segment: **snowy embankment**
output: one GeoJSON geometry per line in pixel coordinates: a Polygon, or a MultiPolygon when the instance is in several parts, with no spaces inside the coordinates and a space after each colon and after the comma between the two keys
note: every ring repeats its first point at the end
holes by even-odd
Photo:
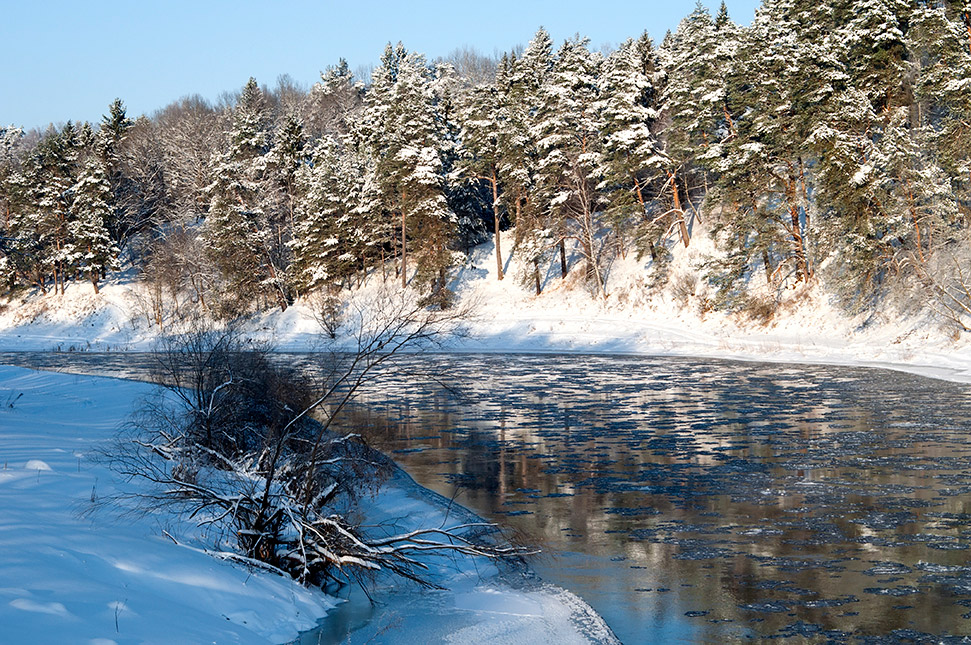
{"type": "MultiPolygon", "coordinates": [[[[905,315],[889,310],[876,314],[848,316],[817,286],[797,295],[793,291],[768,325],[720,312],[704,311],[705,288],[698,268],[714,250],[706,236],[696,234],[689,249],[675,248],[669,285],[661,290],[650,289],[648,261],[638,261],[630,254],[609,266],[606,302],[595,300],[581,282],[580,256],[571,257],[572,271],[565,280],[559,277],[559,265],[553,261],[543,279],[543,294],[538,297],[520,283],[521,266],[517,254],[506,249],[506,278],[498,281],[493,244],[487,243],[474,250],[468,262],[455,270],[452,287],[461,303],[473,305],[475,316],[467,325],[468,336],[456,337],[449,347],[452,351],[614,353],[685,356],[881,367],[971,383],[971,340],[932,316],[905,315]]],[[[117,280],[94,296],[88,284],[71,284],[64,296],[33,296],[0,309],[0,351],[47,350],[96,351],[142,350],[150,348],[158,332],[143,313],[145,298],[141,289],[131,281],[117,280]]],[[[249,322],[252,335],[269,338],[279,350],[301,351],[319,347],[320,329],[308,304],[301,301],[284,312],[273,310],[249,322]]],[[[363,303],[382,280],[377,276],[349,297],[363,303]]]]}
{"type": "MultiPolygon", "coordinates": [[[[163,513],[120,517],[104,507],[91,514],[92,502],[123,489],[131,492],[139,483],[125,481],[94,458],[100,445],[104,446],[150,386],[121,380],[30,371],[0,366],[0,560],[0,641],[14,643],[279,643],[297,638],[298,632],[309,629],[342,601],[272,574],[251,571],[206,554],[213,541],[193,526],[163,513]]],[[[376,642],[604,642],[613,636],[596,614],[572,594],[549,586],[513,589],[498,579],[494,567],[468,561],[451,561],[434,567],[434,581],[450,586],[451,592],[403,593],[400,607],[379,580],[377,592],[391,613],[402,617],[389,624],[364,625],[348,637],[350,642],[364,642],[382,630],[376,642]]],[[[369,523],[407,516],[399,525],[441,525],[444,509],[402,473],[380,491],[365,510],[369,523]]]]}

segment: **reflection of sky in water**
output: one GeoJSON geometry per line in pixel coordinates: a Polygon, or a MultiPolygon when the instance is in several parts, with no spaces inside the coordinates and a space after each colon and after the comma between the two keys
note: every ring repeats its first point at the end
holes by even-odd
{"type": "MultiPolygon", "coordinates": [[[[879,370],[632,357],[459,355],[405,358],[408,369],[382,378],[347,422],[368,427],[372,442],[390,452],[419,482],[449,496],[460,486],[459,500],[476,511],[515,526],[554,555],[537,562],[536,569],[545,578],[576,591],[597,609],[625,642],[713,641],[751,636],[801,636],[816,640],[844,640],[851,634],[922,640],[924,635],[971,633],[971,563],[967,563],[971,521],[971,407],[966,386],[879,370]],[[430,385],[414,373],[432,368],[441,382],[430,385]]],[[[34,356],[33,364],[68,360],[76,370],[139,376],[140,358],[133,356],[34,356]]]]}

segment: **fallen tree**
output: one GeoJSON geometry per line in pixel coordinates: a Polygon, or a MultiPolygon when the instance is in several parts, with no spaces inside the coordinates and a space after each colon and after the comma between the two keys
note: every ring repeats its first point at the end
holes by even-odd
{"type": "Polygon", "coordinates": [[[165,338],[155,351],[157,393],[141,407],[111,453],[110,461],[118,473],[152,483],[148,490],[127,496],[138,509],[171,509],[217,535],[218,556],[288,575],[305,584],[361,582],[371,573],[387,571],[425,586],[437,586],[427,574],[427,557],[461,555],[494,559],[516,559],[533,552],[507,539],[496,525],[483,522],[464,522],[395,532],[362,525],[350,518],[359,493],[376,485],[395,468],[390,460],[368,447],[360,435],[335,433],[334,422],[363,386],[391,367],[397,354],[431,349],[441,340],[443,331],[459,323],[464,311],[433,311],[416,304],[408,294],[381,293],[366,311],[344,312],[344,323],[352,330],[350,351],[335,350],[314,355],[312,370],[276,363],[268,346],[247,341],[235,327],[217,329],[201,321],[185,332],[165,338]]]}

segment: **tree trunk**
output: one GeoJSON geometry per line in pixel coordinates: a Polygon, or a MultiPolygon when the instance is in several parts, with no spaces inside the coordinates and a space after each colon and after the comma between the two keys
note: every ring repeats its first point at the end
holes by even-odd
{"type": "Polygon", "coordinates": [[[767,251],[768,250],[762,249],[762,258],[764,267],[766,274],[766,279],[768,284],[773,284],[773,269],[771,264],[771,260],[767,251]]]}
{"type": "Polygon", "coordinates": [[[538,297],[541,293],[541,284],[539,266],[539,261],[536,257],[533,260],[533,274],[535,286],[535,293],[538,297]]]}
{"type": "Polygon", "coordinates": [[[282,286],[277,280],[277,274],[274,266],[269,257],[269,253],[267,253],[267,267],[271,278],[276,285],[275,294],[277,298],[278,304],[281,308],[281,311],[286,311],[288,305],[285,293],[282,286]]]}
{"type": "Polygon", "coordinates": [[[402,287],[403,289],[407,287],[407,257],[406,234],[406,220],[405,209],[402,207],[401,214],[401,273],[402,287]]]}
{"type": "Polygon", "coordinates": [[[971,11],[967,10],[963,11],[963,16],[968,36],[969,53],[971,53],[971,11]]]}
{"type": "Polygon", "coordinates": [[[791,171],[786,188],[787,199],[789,204],[790,220],[790,233],[795,251],[796,271],[796,281],[807,281],[809,277],[809,271],[803,236],[802,236],[797,199],[797,179],[791,171]]]}
{"type": "Polygon", "coordinates": [[[504,277],[501,249],[500,230],[500,216],[498,204],[498,195],[497,178],[494,170],[490,181],[492,189],[493,201],[494,229],[494,236],[497,266],[497,272],[498,280],[502,281],[504,277]]]}
{"type": "Polygon", "coordinates": [[[911,215],[913,226],[915,230],[917,250],[919,259],[921,263],[925,263],[926,261],[923,251],[923,247],[919,225],[919,221],[916,209],[913,193],[909,181],[907,181],[906,184],[909,209],[911,215]]]}
{"type": "Polygon", "coordinates": [[[561,269],[561,277],[566,278],[568,272],[567,269],[567,264],[565,246],[565,241],[562,237],[559,242],[559,253],[561,269]]]}
{"type": "Polygon", "coordinates": [[[807,281],[809,276],[807,262],[800,225],[798,208],[794,205],[790,206],[791,230],[791,234],[795,250],[797,270],[796,277],[798,281],[807,281]]]}
{"type": "Polygon", "coordinates": [[[94,289],[94,293],[97,295],[99,294],[98,273],[95,269],[89,272],[89,276],[94,289]]]}
{"type": "Polygon", "coordinates": [[[690,238],[684,216],[684,212],[681,205],[678,188],[676,181],[676,173],[669,173],[671,186],[676,214],[678,218],[678,223],[682,242],[685,248],[689,246],[690,238]]]}

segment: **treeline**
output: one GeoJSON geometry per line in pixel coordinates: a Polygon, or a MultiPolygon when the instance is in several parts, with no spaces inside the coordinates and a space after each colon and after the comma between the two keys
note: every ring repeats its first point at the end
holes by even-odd
{"type": "Polygon", "coordinates": [[[274,305],[285,308],[301,295],[350,287],[372,271],[422,290],[430,303],[447,306],[449,271],[472,245],[491,235],[496,243],[499,280],[503,278],[503,257],[514,251],[525,269],[515,277],[539,293],[546,271],[580,271],[595,296],[604,298],[611,260],[632,253],[651,260],[656,284],[664,284],[672,247],[689,244],[701,221],[722,251],[706,266],[716,306],[741,307],[755,288],[775,294],[814,279],[859,302],[894,284],[938,280],[932,270],[966,244],[971,194],[971,2],[895,0],[765,0],[750,27],[734,25],[723,5],[714,16],[700,4],[657,47],[645,33],[602,55],[577,36],[557,47],[542,28],[526,47],[492,59],[466,51],[432,63],[401,45],[389,46],[367,82],[355,79],[343,60],[307,92],[284,80],[271,90],[251,79],[237,96],[218,105],[186,97],[149,117],[130,120],[117,100],[98,127],[74,124],[26,134],[13,127],[0,131],[0,203],[3,213],[0,269],[5,289],[61,290],[74,278],[98,284],[125,257],[163,297],[187,298],[221,317],[274,305]]]}

